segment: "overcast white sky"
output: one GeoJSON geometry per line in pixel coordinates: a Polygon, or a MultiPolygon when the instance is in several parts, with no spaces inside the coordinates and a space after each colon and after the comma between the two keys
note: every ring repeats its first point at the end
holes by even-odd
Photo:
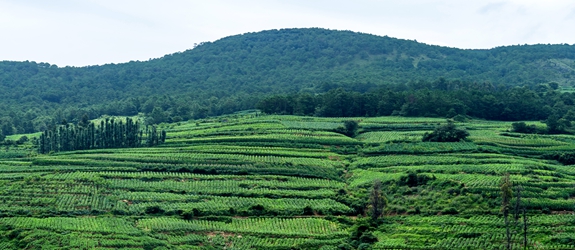
{"type": "Polygon", "coordinates": [[[490,48],[505,45],[548,43],[575,43],[575,1],[571,0],[472,0],[352,0],[189,0],[0,0],[0,60],[48,62],[60,66],[80,66],[127,62],[131,60],[146,60],[192,48],[194,43],[213,41],[232,35],[271,29],[302,27],[317,27],[341,30],[348,30],[414,40],[430,44],[462,48],[490,48]]]}

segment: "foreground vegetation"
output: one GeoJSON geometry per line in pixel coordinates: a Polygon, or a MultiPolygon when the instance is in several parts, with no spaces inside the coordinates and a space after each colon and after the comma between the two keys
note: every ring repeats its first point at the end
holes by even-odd
{"type": "MultiPolygon", "coordinates": [[[[575,169],[558,161],[569,158],[575,148],[575,135],[527,134],[513,132],[513,123],[471,120],[448,124],[445,119],[393,117],[351,118],[327,118],[240,113],[211,119],[160,125],[167,132],[165,143],[152,147],[77,150],[38,154],[31,141],[0,150],[0,249],[38,248],[99,249],[121,248],[128,249],[474,249],[503,249],[507,247],[507,227],[513,249],[523,248],[523,216],[514,212],[525,207],[528,220],[527,249],[570,249],[574,247],[575,169]],[[467,131],[467,140],[454,142],[421,141],[438,126],[453,127],[467,131]],[[502,211],[501,179],[508,174],[511,185],[509,217],[505,219],[502,211]],[[521,199],[517,204],[517,190],[521,186],[521,199]]],[[[541,122],[527,122],[528,126],[545,127],[541,122]]]]}

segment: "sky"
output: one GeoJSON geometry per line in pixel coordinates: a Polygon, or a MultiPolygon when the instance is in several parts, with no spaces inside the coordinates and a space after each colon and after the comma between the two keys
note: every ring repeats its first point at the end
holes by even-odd
{"type": "Polygon", "coordinates": [[[305,0],[68,0],[0,0],[0,60],[45,62],[61,66],[84,66],[147,60],[190,49],[197,43],[217,40],[228,36],[271,29],[316,27],[338,30],[346,30],[413,40],[429,44],[468,49],[486,49],[501,46],[524,44],[575,44],[575,0],[504,0],[500,1],[464,0],[305,0]]]}

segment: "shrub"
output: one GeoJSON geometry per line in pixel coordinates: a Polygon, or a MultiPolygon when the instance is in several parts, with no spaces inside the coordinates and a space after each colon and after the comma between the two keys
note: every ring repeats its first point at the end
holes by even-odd
{"type": "Polygon", "coordinates": [[[427,142],[425,141],[432,142],[456,142],[461,141],[466,139],[469,134],[466,130],[458,129],[452,121],[447,121],[449,122],[445,125],[440,126],[434,129],[433,133],[425,133],[423,136],[422,141],[427,142]]]}
{"type": "Polygon", "coordinates": [[[522,133],[537,133],[537,127],[534,125],[526,125],[526,123],[524,122],[516,122],[511,124],[513,128],[512,130],[513,132],[522,133]]]}
{"type": "Polygon", "coordinates": [[[303,212],[304,215],[313,215],[314,213],[313,209],[309,206],[305,206],[307,207],[304,207],[303,212]]]}
{"type": "Polygon", "coordinates": [[[344,122],[344,126],[343,127],[339,127],[335,129],[335,132],[343,134],[350,137],[354,137],[357,133],[358,128],[359,126],[357,122],[352,120],[348,120],[344,122]]]}
{"type": "Polygon", "coordinates": [[[160,207],[156,205],[154,206],[150,206],[145,209],[145,213],[148,214],[163,214],[165,211],[160,207]]]}
{"type": "Polygon", "coordinates": [[[20,145],[25,143],[25,142],[29,141],[29,138],[28,137],[24,135],[25,136],[22,136],[15,142],[20,145]]]}
{"type": "Polygon", "coordinates": [[[398,183],[400,186],[405,185],[409,186],[410,187],[416,187],[420,185],[424,185],[431,180],[435,180],[435,177],[429,177],[428,175],[422,174],[417,174],[414,172],[409,172],[406,176],[401,176],[398,183]]]}
{"type": "Polygon", "coordinates": [[[442,210],[442,214],[451,214],[449,215],[457,214],[459,213],[456,208],[451,207],[447,207],[449,208],[444,208],[446,209],[442,210]]]}

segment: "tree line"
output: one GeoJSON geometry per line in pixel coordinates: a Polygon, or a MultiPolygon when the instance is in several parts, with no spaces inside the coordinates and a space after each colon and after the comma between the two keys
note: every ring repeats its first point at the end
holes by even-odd
{"type": "Polygon", "coordinates": [[[154,126],[147,126],[143,129],[140,129],[139,123],[127,118],[125,124],[122,120],[108,119],[102,120],[98,126],[92,122],[76,125],[66,124],[55,126],[51,129],[44,131],[38,139],[38,153],[43,154],[54,152],[91,149],[114,148],[129,148],[147,146],[154,146],[165,142],[166,134],[164,130],[160,131],[154,126]]]}
{"type": "MultiPolygon", "coordinates": [[[[524,85],[533,87],[540,83],[555,81],[564,86],[575,85],[575,71],[572,66],[575,59],[575,45],[537,45],[500,47],[488,50],[465,50],[428,45],[412,41],[346,31],[338,31],[313,28],[272,30],[228,37],[214,42],[202,43],[190,50],[147,61],[84,67],[61,67],[46,63],[1,61],[0,66],[0,130],[6,135],[43,131],[65,119],[76,123],[85,113],[93,120],[103,115],[118,116],[131,116],[141,113],[149,117],[148,124],[204,118],[253,108],[262,97],[272,94],[304,92],[313,95],[342,87],[346,90],[365,93],[390,84],[416,85],[420,81],[432,81],[441,77],[469,82],[490,83],[497,88],[524,85]]],[[[450,110],[429,110],[423,111],[410,109],[412,105],[403,110],[407,115],[444,113],[450,110]]],[[[385,106],[392,111],[376,110],[382,114],[391,114],[393,110],[402,111],[400,107],[385,106]]],[[[500,118],[500,112],[489,117],[500,118]]],[[[483,102],[489,102],[494,98],[488,97],[483,102]]],[[[326,115],[333,112],[324,109],[326,115]]]]}
{"type": "Polygon", "coordinates": [[[526,120],[544,120],[549,118],[571,122],[575,120],[575,94],[566,92],[560,92],[554,83],[537,85],[530,87],[512,87],[496,86],[487,83],[465,82],[441,78],[433,82],[418,81],[407,84],[392,84],[370,91],[362,93],[341,88],[332,89],[322,94],[303,93],[272,95],[261,100],[256,107],[266,113],[271,114],[286,114],[333,117],[390,116],[388,115],[407,116],[442,117],[452,118],[458,115],[493,120],[513,121],[526,120]]]}

